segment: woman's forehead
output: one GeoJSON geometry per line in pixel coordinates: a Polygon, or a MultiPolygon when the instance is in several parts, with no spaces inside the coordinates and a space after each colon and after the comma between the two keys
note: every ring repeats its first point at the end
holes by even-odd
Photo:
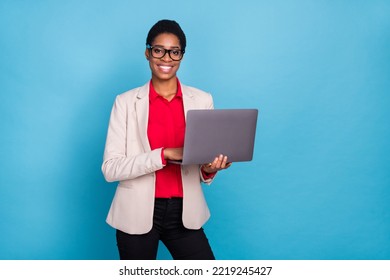
{"type": "Polygon", "coordinates": [[[177,36],[171,33],[161,33],[154,38],[153,45],[165,46],[174,47],[180,47],[180,42],[177,36]]]}

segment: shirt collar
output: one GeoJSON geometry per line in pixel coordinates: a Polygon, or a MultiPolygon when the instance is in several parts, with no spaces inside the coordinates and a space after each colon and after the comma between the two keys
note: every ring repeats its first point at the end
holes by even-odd
{"type": "MultiPolygon", "coordinates": [[[[157,98],[162,98],[155,90],[153,86],[152,80],[150,80],[149,89],[149,98],[150,102],[154,102],[157,98]]],[[[177,79],[177,92],[174,98],[182,98],[182,94],[181,85],[179,79],[177,79]]]]}

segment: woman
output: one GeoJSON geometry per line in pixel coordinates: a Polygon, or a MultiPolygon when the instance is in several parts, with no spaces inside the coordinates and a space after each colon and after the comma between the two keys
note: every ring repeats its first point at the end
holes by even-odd
{"type": "Polygon", "coordinates": [[[176,75],[185,52],[186,38],[181,28],[174,20],[160,20],[150,30],[147,37],[145,55],[149,63],[152,76],[150,81],[146,84],[117,96],[111,114],[104,154],[102,170],[106,180],[110,182],[119,181],[118,186],[107,219],[108,224],[117,229],[117,243],[121,259],[156,259],[159,240],[165,244],[174,259],[215,259],[202,227],[210,215],[202,190],[201,181],[210,184],[217,172],[230,166],[226,156],[218,155],[212,163],[203,166],[196,165],[182,166],[168,163],[168,160],[182,160],[185,126],[185,113],[190,109],[213,109],[212,96],[200,90],[181,84],[176,75]]]}

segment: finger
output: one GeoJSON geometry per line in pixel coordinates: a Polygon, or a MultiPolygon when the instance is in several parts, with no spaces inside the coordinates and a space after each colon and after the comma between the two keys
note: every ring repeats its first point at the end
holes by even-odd
{"type": "Polygon", "coordinates": [[[227,161],[227,156],[220,155],[222,156],[219,157],[220,163],[220,168],[223,169],[225,168],[227,161]]]}
{"type": "Polygon", "coordinates": [[[218,158],[217,156],[211,164],[210,168],[215,169],[218,163],[218,158]]]}
{"type": "Polygon", "coordinates": [[[222,161],[221,166],[222,169],[226,168],[227,160],[227,156],[224,156],[222,161]]]}
{"type": "Polygon", "coordinates": [[[219,169],[220,169],[223,161],[223,155],[219,155],[218,159],[216,163],[216,168],[219,169]]]}
{"type": "Polygon", "coordinates": [[[225,160],[223,156],[220,156],[218,160],[218,169],[223,169],[224,165],[224,160],[225,160]]]}

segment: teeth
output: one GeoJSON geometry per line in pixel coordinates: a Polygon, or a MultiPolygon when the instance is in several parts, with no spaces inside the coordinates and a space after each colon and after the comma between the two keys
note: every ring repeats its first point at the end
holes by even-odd
{"type": "Polygon", "coordinates": [[[168,70],[173,67],[170,66],[158,66],[161,68],[165,70],[168,70]]]}

